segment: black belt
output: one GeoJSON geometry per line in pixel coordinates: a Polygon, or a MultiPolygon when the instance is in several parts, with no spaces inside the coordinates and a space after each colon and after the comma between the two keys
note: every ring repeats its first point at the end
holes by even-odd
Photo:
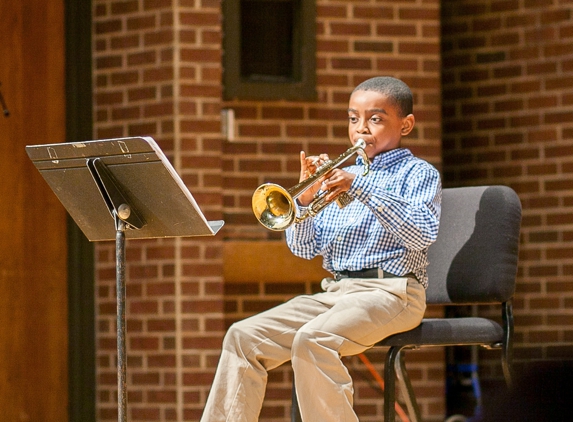
{"type": "MultiPolygon", "coordinates": [[[[379,268],[372,268],[370,269],[366,269],[355,271],[347,271],[349,270],[341,271],[335,271],[334,273],[336,281],[345,278],[380,278],[379,268]]],[[[386,271],[382,271],[383,277],[381,278],[394,278],[401,277],[416,278],[413,273],[409,273],[402,276],[395,275],[386,271]]]]}

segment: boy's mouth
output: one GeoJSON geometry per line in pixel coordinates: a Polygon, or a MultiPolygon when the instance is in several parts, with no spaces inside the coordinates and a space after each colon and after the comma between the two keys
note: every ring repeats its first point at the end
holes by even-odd
{"type": "MultiPolygon", "coordinates": [[[[361,137],[365,142],[365,148],[371,146],[372,146],[373,142],[370,140],[365,139],[362,137],[361,137]]],[[[359,138],[354,141],[354,145],[357,142],[359,138]]]]}

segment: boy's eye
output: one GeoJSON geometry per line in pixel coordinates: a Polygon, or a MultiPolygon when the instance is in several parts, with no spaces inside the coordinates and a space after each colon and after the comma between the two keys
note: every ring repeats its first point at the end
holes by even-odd
{"type": "Polygon", "coordinates": [[[382,119],[381,118],[376,116],[373,116],[369,119],[374,123],[380,123],[382,119]]]}
{"type": "Polygon", "coordinates": [[[348,118],[351,123],[356,123],[358,120],[358,118],[354,116],[349,116],[349,118],[348,118]]]}

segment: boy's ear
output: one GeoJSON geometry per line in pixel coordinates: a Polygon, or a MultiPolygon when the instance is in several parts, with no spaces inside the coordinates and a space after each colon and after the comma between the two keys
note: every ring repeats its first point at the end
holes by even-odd
{"type": "Polygon", "coordinates": [[[401,135],[404,136],[408,135],[411,132],[414,127],[415,123],[415,118],[413,114],[409,114],[409,115],[405,117],[402,121],[401,135]]]}

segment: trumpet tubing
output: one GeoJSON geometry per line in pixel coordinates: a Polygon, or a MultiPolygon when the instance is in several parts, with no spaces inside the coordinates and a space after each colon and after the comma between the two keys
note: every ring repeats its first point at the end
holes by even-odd
{"type": "MultiPolygon", "coordinates": [[[[322,165],[310,176],[288,190],[274,183],[265,183],[256,189],[252,197],[252,208],[257,219],[266,228],[276,231],[283,231],[294,223],[298,223],[309,217],[313,217],[332,202],[325,199],[328,192],[323,192],[315,197],[308,207],[306,214],[297,217],[295,200],[308,189],[316,183],[325,175],[332,170],[340,166],[354,154],[360,155],[364,162],[364,176],[369,172],[369,161],[364,149],[366,145],[364,139],[359,139],[356,144],[335,159],[327,161],[322,165]]],[[[345,192],[335,199],[341,208],[351,202],[352,198],[345,192]]]]}

